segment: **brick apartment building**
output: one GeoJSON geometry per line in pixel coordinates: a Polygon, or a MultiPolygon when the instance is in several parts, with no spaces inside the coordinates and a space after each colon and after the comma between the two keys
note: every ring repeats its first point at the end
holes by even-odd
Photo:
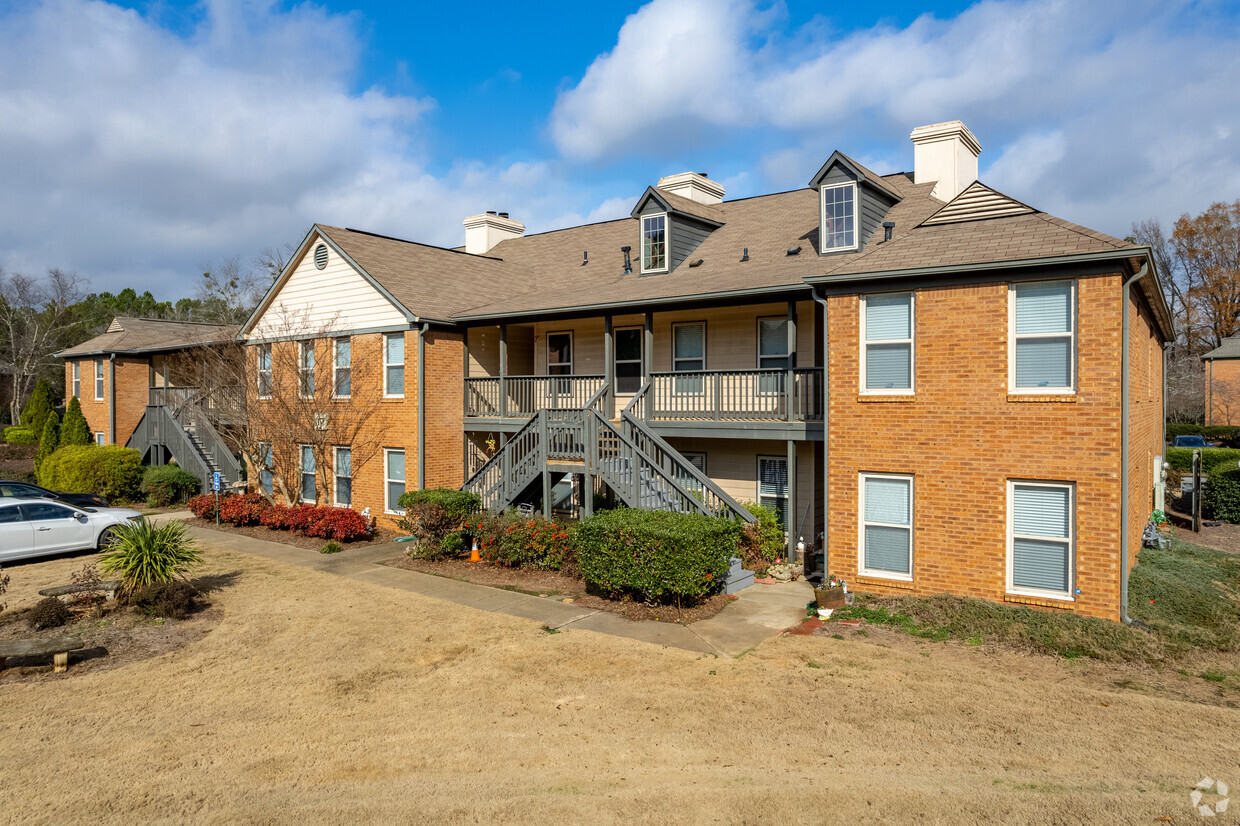
{"type": "MultiPolygon", "coordinates": [[[[494,509],[520,503],[587,515],[599,501],[750,517],[745,501],[777,510],[793,543],[803,535],[826,569],[870,591],[926,595],[946,592],[1117,619],[1126,616],[1126,584],[1152,504],[1163,441],[1163,347],[1174,335],[1149,250],[1042,213],[977,181],[979,142],[956,120],[913,130],[914,171],[881,176],[836,151],[801,189],[727,202],[721,185],[700,173],[673,174],[645,190],[627,218],[531,235],[504,212],[468,217],[463,248],[445,249],[346,228],[315,225],[240,334],[251,370],[249,414],[274,423],[267,451],[295,456],[305,471],[292,481],[293,497],[366,509],[390,521],[406,488],[466,485],[494,509]],[[315,405],[314,433],[275,429],[282,398],[292,394],[315,405]]],[[[258,467],[249,478],[272,484],[258,467]]]]}
{"type": "Polygon", "coordinates": [[[1223,340],[1220,346],[1202,356],[1205,371],[1204,396],[1205,424],[1210,425],[1240,425],[1240,337],[1233,336],[1223,340]]]}

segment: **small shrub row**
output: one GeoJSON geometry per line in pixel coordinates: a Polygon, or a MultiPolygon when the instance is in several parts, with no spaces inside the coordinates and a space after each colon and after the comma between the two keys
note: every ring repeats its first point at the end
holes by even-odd
{"type": "Polygon", "coordinates": [[[38,484],[53,490],[74,493],[96,493],[110,500],[134,501],[139,498],[143,472],[140,454],[135,450],[116,445],[98,446],[90,445],[84,446],[74,445],[59,448],[44,458],[37,470],[38,484]]]}
{"type": "MultiPolygon", "coordinates": [[[[1224,448],[1202,448],[1202,473],[1208,468],[1229,462],[1235,467],[1240,460],[1240,449],[1224,448]]],[[[1175,447],[1168,447],[1166,451],[1165,460],[1173,469],[1182,472],[1191,472],[1193,448],[1175,447]]]]}
{"type": "MultiPolygon", "coordinates": [[[[218,516],[220,522],[240,527],[260,525],[273,530],[286,530],[307,536],[344,542],[361,540],[370,537],[372,529],[367,519],[352,509],[305,504],[290,506],[271,504],[259,493],[249,493],[241,495],[231,494],[219,497],[218,516]]],[[[216,519],[216,497],[212,494],[191,497],[186,504],[195,516],[209,520],[216,519]]]]}
{"type": "Polygon", "coordinates": [[[1200,435],[1207,439],[1226,440],[1231,440],[1235,439],[1240,428],[1236,426],[1220,425],[1208,426],[1191,423],[1166,423],[1166,430],[1167,438],[1172,439],[1177,436],[1186,435],[1200,435]]]}
{"type": "Polygon", "coordinates": [[[405,515],[398,523],[399,527],[410,535],[417,538],[417,556],[428,559],[444,559],[459,556],[465,548],[463,532],[467,523],[481,507],[481,500],[476,494],[447,488],[439,488],[405,492],[398,500],[399,506],[405,510],[405,515]]]}
{"type": "Polygon", "coordinates": [[[221,522],[238,526],[255,526],[259,524],[262,512],[271,506],[260,493],[248,493],[220,499],[218,517],[221,522]]]}
{"type": "Polygon", "coordinates": [[[464,526],[464,533],[477,540],[482,558],[507,567],[557,570],[576,567],[576,526],[545,520],[542,515],[527,517],[512,509],[498,516],[485,512],[473,515],[464,526]]]}
{"type": "Polygon", "coordinates": [[[20,445],[31,445],[36,443],[37,439],[31,427],[14,426],[4,428],[4,441],[9,444],[20,445]]]}
{"type": "Polygon", "coordinates": [[[217,498],[214,494],[205,494],[190,497],[186,503],[188,508],[196,517],[213,521],[215,520],[216,516],[217,501],[223,501],[226,497],[217,498]]]}
{"type": "Polygon", "coordinates": [[[146,504],[151,507],[165,507],[184,502],[202,486],[199,479],[176,465],[149,466],[143,474],[140,490],[146,497],[146,504]]]}

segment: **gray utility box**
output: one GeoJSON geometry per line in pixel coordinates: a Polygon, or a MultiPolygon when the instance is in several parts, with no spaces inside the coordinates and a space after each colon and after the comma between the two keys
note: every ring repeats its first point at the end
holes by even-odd
{"type": "MultiPolygon", "coordinates": [[[[1186,475],[1181,479],[1180,488],[1180,492],[1181,496],[1179,504],[1180,511],[1184,513],[1191,514],[1195,512],[1196,497],[1198,493],[1194,488],[1194,478],[1190,475],[1186,475]]],[[[1203,490],[1209,478],[1203,474],[1200,479],[1203,490]]]]}

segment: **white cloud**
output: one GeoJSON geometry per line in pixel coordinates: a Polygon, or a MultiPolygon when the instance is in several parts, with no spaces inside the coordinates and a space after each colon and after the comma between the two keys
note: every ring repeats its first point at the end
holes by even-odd
{"type": "Polygon", "coordinates": [[[744,1],[706,4],[655,0],[625,22],[614,49],[596,58],[579,84],[561,93],[550,119],[550,134],[565,155],[601,162],[629,155],[681,153],[703,139],[720,141],[749,133],[782,135],[784,145],[749,161],[781,186],[808,178],[834,147],[858,155],[906,159],[894,168],[912,166],[907,134],[916,125],[961,118],[983,143],[982,167],[992,183],[1016,197],[1112,232],[1124,230],[1133,218],[1203,209],[1210,201],[1240,195],[1240,155],[1228,141],[1240,128],[1240,60],[1235,19],[1213,4],[1187,2],[1069,2],[1065,0],[984,1],[947,20],[924,15],[902,29],[881,25],[840,35],[819,18],[794,33],[782,31],[783,17],[744,1]]]}

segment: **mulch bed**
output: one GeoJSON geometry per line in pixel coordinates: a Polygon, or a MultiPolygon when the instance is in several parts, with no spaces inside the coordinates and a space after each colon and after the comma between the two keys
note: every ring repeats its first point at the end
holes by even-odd
{"type": "MultiPolygon", "coordinates": [[[[189,526],[221,531],[317,551],[321,550],[330,540],[305,536],[288,530],[274,530],[260,525],[240,527],[222,523],[217,526],[214,521],[193,517],[183,520],[185,524],[189,526]]],[[[344,550],[375,545],[392,543],[399,533],[381,527],[376,529],[373,538],[357,541],[339,543],[344,550]]]]}
{"type": "Polygon", "coordinates": [[[734,599],[721,593],[693,606],[653,605],[631,600],[616,600],[592,593],[582,579],[564,572],[504,567],[485,562],[473,563],[461,560],[432,561],[406,556],[389,561],[387,565],[491,587],[559,600],[571,599],[574,605],[615,613],[633,621],[653,621],[689,624],[714,616],[734,599]]]}

